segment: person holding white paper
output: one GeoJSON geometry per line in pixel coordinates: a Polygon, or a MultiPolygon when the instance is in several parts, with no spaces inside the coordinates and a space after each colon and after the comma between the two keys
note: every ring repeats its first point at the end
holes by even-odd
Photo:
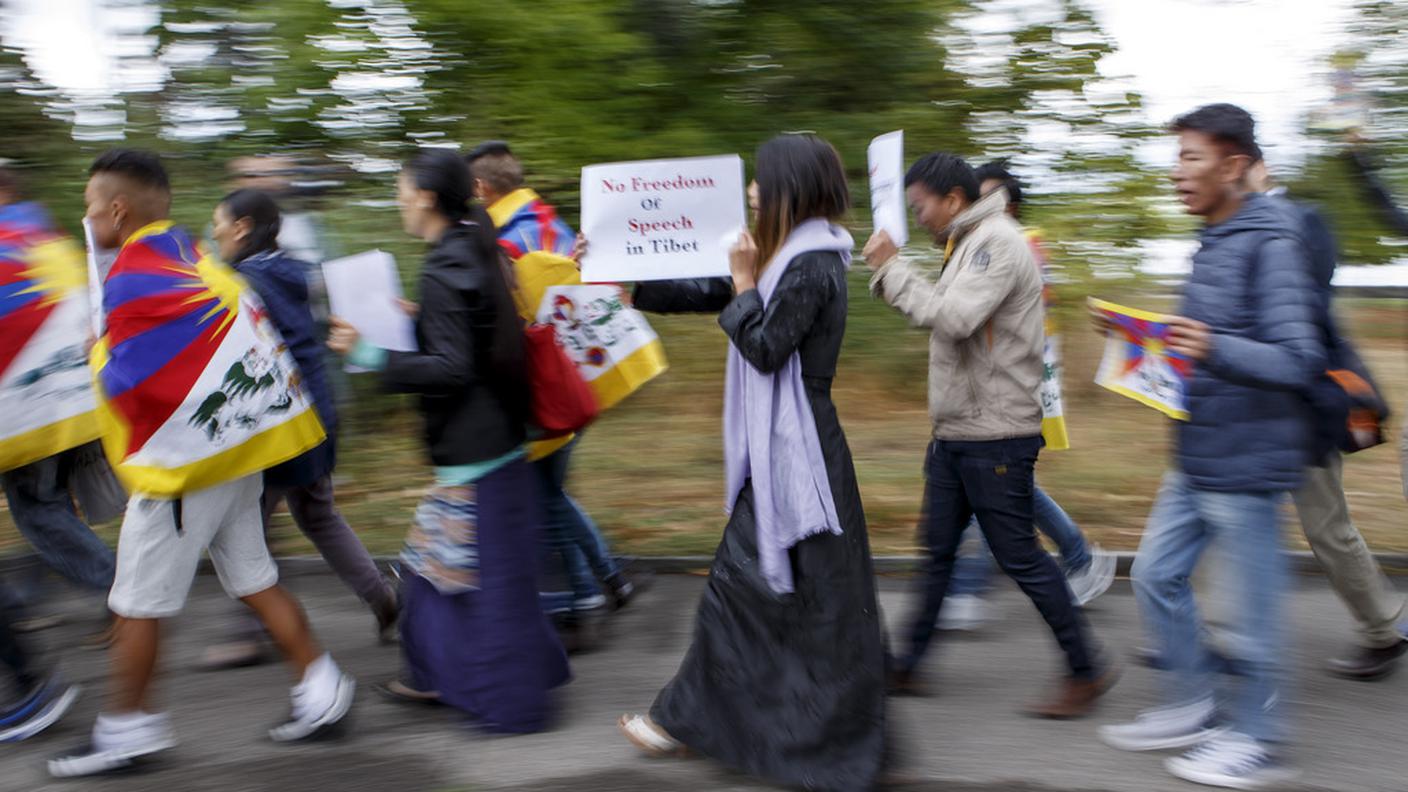
{"type": "MultiPolygon", "coordinates": [[[[378,635],[388,641],[399,612],[395,592],[358,537],[335,507],[332,477],[338,416],[311,307],[307,272],[312,268],[278,247],[281,224],[280,208],[270,195],[256,190],[242,189],[228,194],[213,212],[213,237],[221,257],[246,279],[262,299],[271,321],[291,351],[328,436],[320,446],[264,473],[263,516],[266,533],[273,514],[284,501],[297,525],[346,585],[368,605],[376,619],[378,635]]],[[[212,670],[262,663],[268,656],[258,623],[248,618],[236,641],[209,646],[201,665],[212,670]]]]}
{"type": "Polygon", "coordinates": [[[732,279],[639,283],[634,303],[641,310],[663,312],[720,312],[719,323],[731,341],[725,388],[724,431],[727,521],[697,613],[693,643],[673,680],[661,691],[649,714],[623,715],[618,726],[641,750],[662,756],[692,751],[777,784],[838,792],[873,789],[881,778],[886,758],[884,667],[880,618],[864,512],[850,453],[830,391],[842,345],[848,304],[846,276],[853,240],[837,222],[850,202],[840,157],[826,141],[809,135],[783,135],[764,144],[757,153],[758,215],[754,234],[743,234],[731,252],[732,279]]]}
{"type": "Polygon", "coordinates": [[[506,269],[500,264],[491,221],[482,209],[470,206],[470,171],[458,152],[442,148],[424,148],[405,164],[397,184],[403,228],[430,246],[420,273],[415,352],[386,351],[367,344],[351,326],[335,317],[329,346],[361,367],[380,371],[383,386],[392,391],[417,394],[435,482],[417,509],[400,558],[403,571],[401,637],[405,674],[380,688],[391,698],[414,703],[439,702],[459,709],[490,733],[527,733],[546,729],[554,715],[550,690],[570,680],[566,654],[538,605],[536,579],[540,530],[537,481],[524,456],[532,403],[522,325],[515,308],[506,269]]]}

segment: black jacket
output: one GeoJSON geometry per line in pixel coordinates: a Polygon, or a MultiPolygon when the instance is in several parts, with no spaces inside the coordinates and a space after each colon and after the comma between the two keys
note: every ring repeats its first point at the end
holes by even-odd
{"type": "Polygon", "coordinates": [[[494,248],[486,249],[476,226],[462,223],[451,228],[427,254],[420,277],[420,311],[416,326],[417,352],[390,352],[383,375],[384,387],[393,392],[420,394],[420,407],[425,424],[425,437],[432,462],[438,466],[463,465],[493,459],[508,453],[525,441],[529,400],[523,366],[522,328],[494,248]]]}

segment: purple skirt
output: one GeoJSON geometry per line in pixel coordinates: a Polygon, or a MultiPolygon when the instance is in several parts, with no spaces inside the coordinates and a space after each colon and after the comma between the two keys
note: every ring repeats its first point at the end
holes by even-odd
{"type": "Polygon", "coordinates": [[[402,587],[401,645],[411,685],[418,689],[439,691],[442,702],[468,713],[484,730],[500,733],[531,733],[548,727],[553,709],[549,691],[571,679],[567,658],[555,631],[539,608],[536,575],[539,552],[538,482],[529,464],[517,460],[477,481],[478,589],[446,595],[420,575],[408,575],[402,587]]]}

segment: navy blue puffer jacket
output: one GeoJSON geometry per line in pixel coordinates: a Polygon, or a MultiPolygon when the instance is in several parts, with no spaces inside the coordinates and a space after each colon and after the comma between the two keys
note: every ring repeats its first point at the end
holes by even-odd
{"type": "Polygon", "coordinates": [[[1187,392],[1190,420],[1176,425],[1177,463],[1194,487],[1220,491],[1285,491],[1297,488],[1304,468],[1312,462],[1313,421],[1306,395],[1313,381],[1326,370],[1326,354],[1316,312],[1321,301],[1305,251],[1288,217],[1262,195],[1250,194],[1234,218],[1204,229],[1179,313],[1212,326],[1214,336],[1211,356],[1196,367],[1187,392]]]}

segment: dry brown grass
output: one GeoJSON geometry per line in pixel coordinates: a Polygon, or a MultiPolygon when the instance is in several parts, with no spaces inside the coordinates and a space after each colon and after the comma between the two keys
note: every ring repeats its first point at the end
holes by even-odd
{"type": "MultiPolygon", "coordinates": [[[[639,554],[711,554],[723,526],[720,422],[725,339],[711,317],[677,316],[652,319],[666,344],[672,370],[605,417],[584,438],[576,454],[571,489],[622,551],[639,554]]],[[[913,553],[922,482],[922,457],[930,433],[925,408],[927,338],[866,296],[860,279],[852,283],[853,301],[846,346],[833,392],[854,456],[875,550],[882,553],[913,553]]],[[[1153,411],[1092,384],[1101,341],[1085,328],[1075,308],[1065,311],[1066,397],[1073,450],[1042,455],[1039,480],[1095,540],[1110,548],[1134,549],[1167,460],[1168,422],[1153,411]]],[[[339,481],[339,506],[375,552],[395,552],[414,503],[430,479],[422,460],[416,419],[406,402],[364,399],[347,416],[339,481]]],[[[1378,550],[1408,551],[1408,520],[1394,445],[1351,456],[1346,467],[1346,485],[1355,519],[1371,545],[1378,550]]],[[[1405,324],[1402,305],[1389,301],[1345,301],[1340,312],[1394,406],[1408,404],[1408,357],[1404,356],[1405,324]]],[[[280,552],[312,552],[295,530],[280,530],[280,552]]],[[[0,525],[0,548],[18,542],[6,515],[0,525]]],[[[1130,302],[1159,309],[1166,301],[1126,296],[1130,302]]]]}

